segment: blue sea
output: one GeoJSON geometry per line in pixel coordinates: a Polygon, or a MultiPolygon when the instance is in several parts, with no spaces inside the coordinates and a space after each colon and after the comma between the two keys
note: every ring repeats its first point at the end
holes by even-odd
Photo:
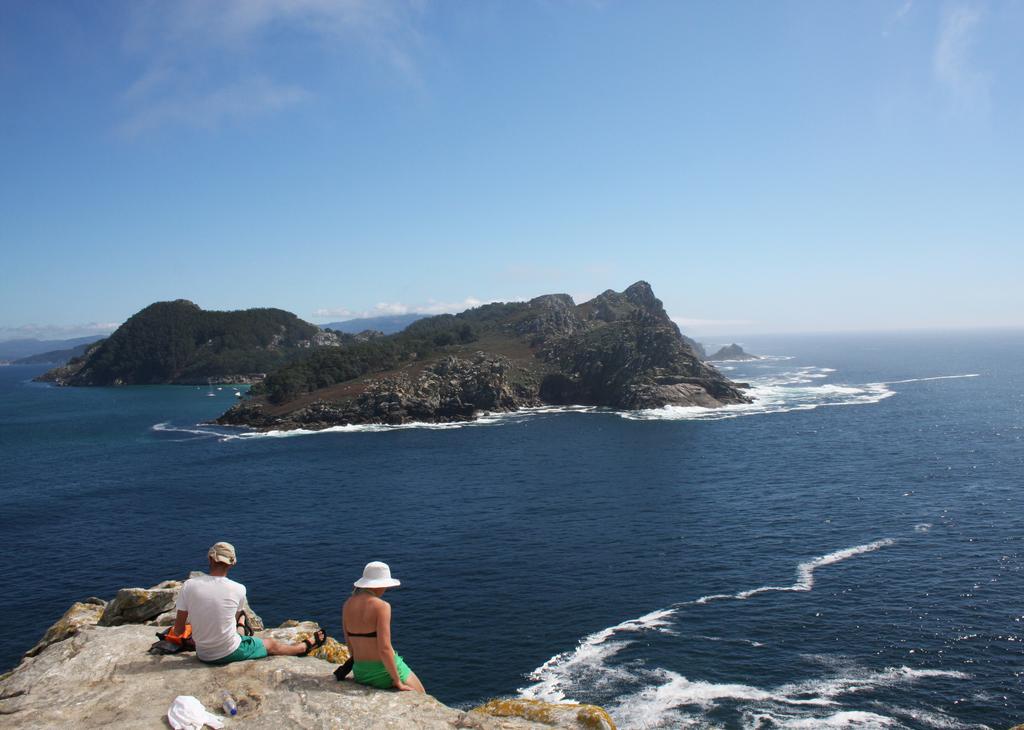
{"type": "Polygon", "coordinates": [[[720,410],[675,409],[630,413],[585,409],[544,409],[447,427],[352,428],[323,433],[255,434],[203,425],[234,402],[234,390],[181,387],[62,389],[29,382],[41,368],[0,367],[0,616],[0,665],[11,667],[72,601],[93,595],[109,598],[122,586],[148,586],[204,567],[206,548],[219,539],[235,543],[240,559],[233,576],[247,585],[251,603],[269,625],[291,618],[315,619],[338,635],[340,606],[367,560],[387,560],[403,587],[393,592],[395,646],[439,700],[462,708],[499,695],[593,702],[606,707],[623,728],[690,727],[755,728],[1005,728],[1024,719],[1024,557],[1024,331],[747,338],[747,349],[771,357],[720,365],[731,378],[752,383],[757,404],[720,410]]]}

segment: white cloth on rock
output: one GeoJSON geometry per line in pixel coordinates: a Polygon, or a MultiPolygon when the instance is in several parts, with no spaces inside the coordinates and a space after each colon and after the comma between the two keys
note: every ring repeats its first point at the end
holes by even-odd
{"type": "Polygon", "coordinates": [[[168,720],[173,730],[201,730],[204,725],[208,725],[212,728],[217,729],[223,728],[223,722],[216,716],[207,711],[203,704],[195,696],[178,696],[172,703],[167,713],[168,720]]]}

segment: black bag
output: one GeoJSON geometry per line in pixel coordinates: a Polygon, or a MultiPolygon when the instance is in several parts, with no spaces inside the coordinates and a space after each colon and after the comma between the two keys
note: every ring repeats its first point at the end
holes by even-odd
{"type": "Polygon", "coordinates": [[[188,651],[195,651],[195,644],[191,637],[186,638],[179,642],[170,641],[166,638],[171,629],[164,630],[166,631],[156,633],[158,640],[149,648],[148,653],[156,655],[165,655],[176,654],[188,651]]]}
{"type": "Polygon", "coordinates": [[[334,671],[334,675],[337,681],[343,681],[352,670],[355,661],[350,657],[344,664],[340,666],[334,671]]]}
{"type": "Polygon", "coordinates": [[[163,655],[176,654],[183,651],[183,647],[179,644],[165,640],[160,640],[152,644],[147,653],[155,655],[163,655]]]}

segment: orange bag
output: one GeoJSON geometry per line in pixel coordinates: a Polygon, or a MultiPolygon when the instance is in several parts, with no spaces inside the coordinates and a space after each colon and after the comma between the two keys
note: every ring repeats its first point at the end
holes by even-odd
{"type": "Polygon", "coordinates": [[[187,640],[191,640],[192,628],[190,624],[186,624],[184,630],[180,635],[174,633],[174,627],[169,628],[163,638],[168,641],[180,645],[187,640]]]}

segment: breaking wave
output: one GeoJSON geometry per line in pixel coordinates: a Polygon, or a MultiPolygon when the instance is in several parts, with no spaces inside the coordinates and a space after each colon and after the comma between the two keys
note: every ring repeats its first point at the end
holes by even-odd
{"type": "Polygon", "coordinates": [[[875,671],[855,667],[832,677],[784,685],[768,689],[742,684],[693,681],[675,672],[661,669],[640,673],[645,686],[621,698],[609,708],[613,718],[622,728],[669,728],[706,725],[705,713],[724,701],[739,705],[744,727],[803,728],[875,728],[904,727],[897,717],[902,716],[928,722],[932,727],[953,728],[984,727],[973,725],[963,725],[944,713],[932,712],[925,717],[919,712],[896,707],[875,707],[888,713],[855,710],[837,711],[833,706],[840,697],[937,678],[966,679],[970,676],[957,671],[924,670],[901,666],[875,671]]]}
{"type": "Polygon", "coordinates": [[[785,586],[767,585],[730,594],[712,594],[655,611],[583,637],[575,649],[554,656],[528,675],[533,683],[519,690],[520,696],[555,702],[568,701],[576,693],[613,692],[618,698],[605,705],[621,728],[706,727],[706,713],[722,702],[731,702],[742,716],[744,727],[819,728],[867,728],[904,727],[898,718],[912,716],[935,727],[963,727],[947,714],[933,713],[926,719],[916,710],[895,707],[881,708],[886,712],[840,711],[833,707],[842,696],[937,678],[968,679],[969,675],[960,672],[900,666],[874,670],[854,666],[832,667],[833,675],[767,688],[738,683],[720,683],[691,679],[665,668],[650,668],[634,662],[617,667],[608,660],[638,639],[637,634],[648,631],[671,633],[672,620],[683,608],[702,606],[720,600],[746,600],[768,592],[803,592],[813,590],[816,570],[894,545],[895,539],[885,538],[828,553],[797,564],[795,582],[785,586]]]}
{"type": "Polygon", "coordinates": [[[689,606],[701,606],[714,601],[727,600],[746,600],[754,596],[770,592],[799,592],[813,590],[814,574],[818,568],[830,565],[895,544],[895,540],[886,538],[832,552],[798,564],[796,571],[797,580],[789,586],[763,586],[730,594],[711,594],[677,604],[672,607],[652,612],[591,634],[581,640],[575,649],[556,655],[528,675],[535,683],[519,690],[523,696],[551,701],[561,701],[567,698],[567,691],[582,684],[580,680],[590,683],[603,681],[601,675],[607,671],[606,660],[627,646],[630,641],[618,639],[620,634],[655,629],[666,630],[670,625],[670,620],[682,608],[689,606]]]}
{"type": "Polygon", "coordinates": [[[751,597],[765,593],[774,592],[806,592],[812,590],[814,585],[814,573],[818,568],[837,563],[859,555],[875,551],[895,544],[895,539],[886,538],[869,543],[848,548],[830,553],[799,564],[797,568],[797,582],[787,586],[764,586],[732,594],[716,594],[704,596],[692,602],[696,605],[701,605],[718,600],[745,600],[751,597]]]}
{"type": "Polygon", "coordinates": [[[731,405],[720,408],[707,408],[695,406],[667,406],[660,408],[618,413],[624,418],[632,420],[720,420],[746,416],[808,410],[831,406],[860,405],[877,403],[896,394],[889,386],[893,385],[929,381],[981,377],[978,373],[938,376],[861,384],[842,384],[817,382],[831,376],[836,370],[832,368],[805,366],[786,371],[749,379],[751,387],[746,393],[755,401],[750,404],[731,405]]]}
{"type": "MultiPolygon", "coordinates": [[[[205,428],[199,426],[189,427],[175,426],[167,422],[154,424],[150,429],[155,432],[191,434],[195,438],[216,438],[221,441],[249,440],[271,438],[286,438],[335,433],[373,433],[417,429],[432,430],[444,430],[492,425],[523,419],[536,412],[568,412],[570,409],[549,409],[537,408],[505,413],[490,413],[471,421],[443,423],[413,422],[398,425],[376,424],[342,425],[319,429],[298,429],[258,431],[241,430],[237,427],[228,427],[212,426],[205,428]]],[[[192,440],[187,438],[177,440],[192,440]]]]}
{"type": "Polygon", "coordinates": [[[903,380],[889,381],[880,384],[886,385],[933,381],[951,379],[973,378],[980,377],[981,373],[972,373],[968,374],[948,375],[905,379],[903,380]]]}
{"type": "Polygon", "coordinates": [[[720,408],[707,408],[695,406],[666,406],[662,408],[620,413],[621,417],[633,420],[720,420],[745,416],[808,410],[828,406],[859,405],[876,403],[897,394],[885,383],[875,383],[856,385],[819,382],[833,375],[835,369],[808,366],[751,379],[747,394],[754,399],[753,403],[727,406],[720,408]]]}

